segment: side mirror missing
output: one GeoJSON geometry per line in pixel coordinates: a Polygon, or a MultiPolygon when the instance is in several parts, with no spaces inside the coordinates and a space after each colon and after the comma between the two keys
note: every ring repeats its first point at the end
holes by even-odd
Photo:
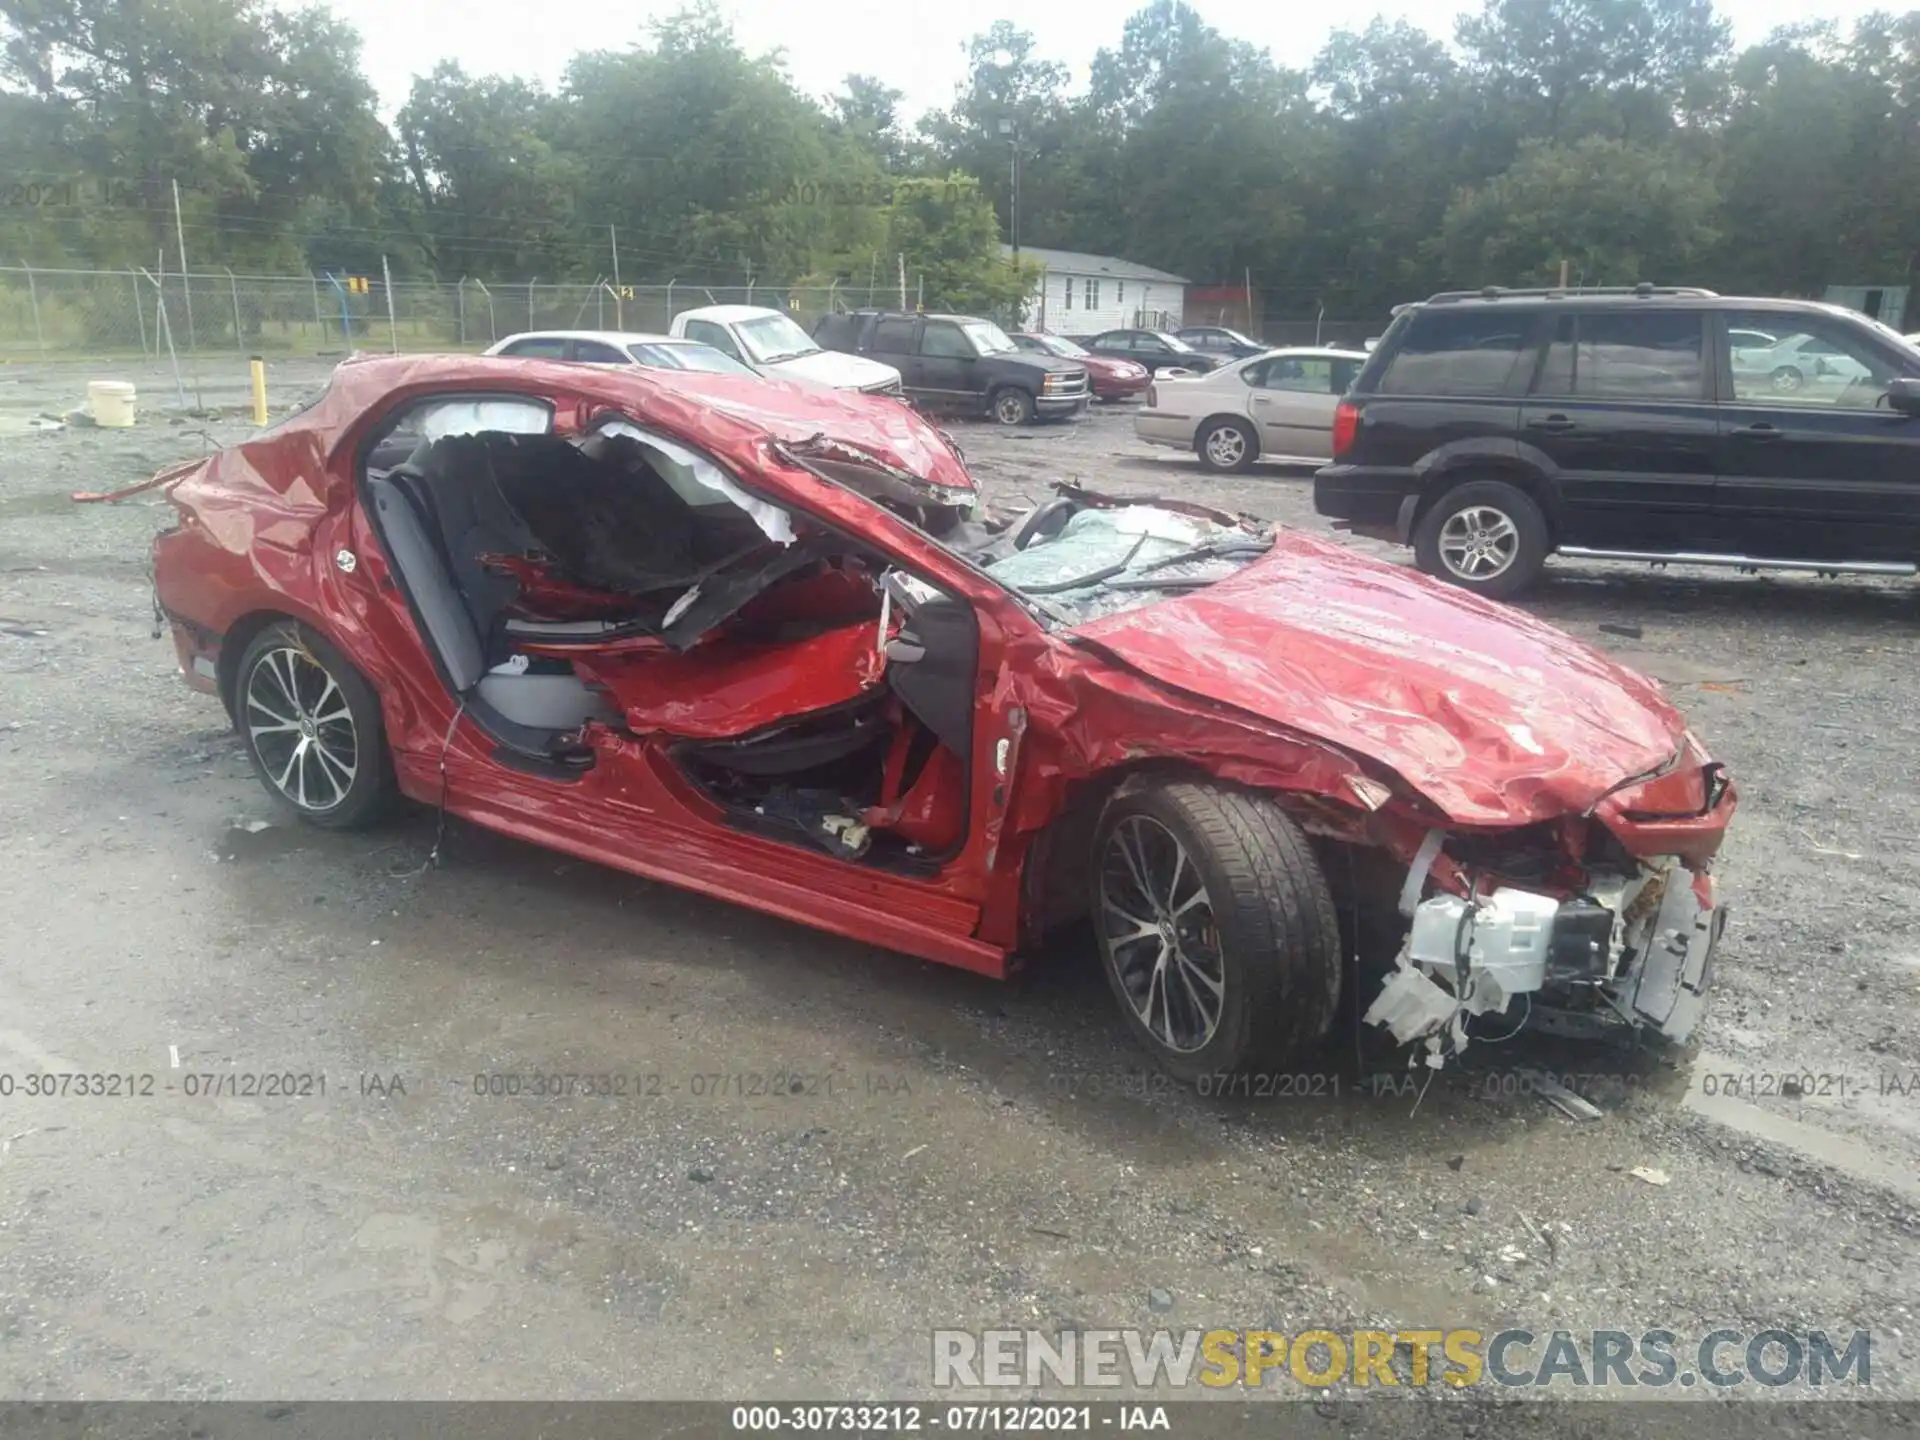
{"type": "Polygon", "coordinates": [[[1902,414],[1910,416],[1920,416],[1920,378],[1898,377],[1889,382],[1886,394],[1890,408],[1902,414]]]}

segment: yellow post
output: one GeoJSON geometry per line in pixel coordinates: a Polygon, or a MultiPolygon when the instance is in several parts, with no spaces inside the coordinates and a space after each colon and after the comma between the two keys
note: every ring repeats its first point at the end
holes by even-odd
{"type": "Polygon", "coordinates": [[[266,372],[263,358],[257,355],[250,358],[253,421],[258,426],[264,426],[268,419],[266,391],[266,372]]]}

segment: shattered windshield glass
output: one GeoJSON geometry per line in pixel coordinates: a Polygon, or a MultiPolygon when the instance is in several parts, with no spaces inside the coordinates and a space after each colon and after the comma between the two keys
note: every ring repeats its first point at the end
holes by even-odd
{"type": "Polygon", "coordinates": [[[785,315],[775,313],[738,323],[737,329],[740,339],[755,359],[764,364],[791,359],[819,352],[821,348],[798,324],[785,315]]]}
{"type": "Polygon", "coordinates": [[[997,580],[1075,624],[1216,583],[1238,571],[1271,548],[1274,538],[1271,527],[1247,519],[1229,524],[1144,503],[1107,508],[1080,508],[1056,533],[982,563],[997,580]]]}

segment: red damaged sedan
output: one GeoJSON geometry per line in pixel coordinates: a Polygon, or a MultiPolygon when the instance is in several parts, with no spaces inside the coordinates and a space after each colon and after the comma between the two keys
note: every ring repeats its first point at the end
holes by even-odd
{"type": "Polygon", "coordinates": [[[1025,351],[1076,361],[1086,369],[1094,398],[1105,402],[1136,398],[1145,392],[1153,377],[1147,368],[1131,361],[1094,354],[1072,340],[1046,332],[1021,332],[1010,336],[1016,346],[1025,351]]]}
{"type": "Polygon", "coordinates": [[[155,584],[188,682],[222,699],[268,792],[314,825],[364,826],[400,794],[507,834],[924,958],[1003,977],[1061,927],[1087,919],[1127,1026],[1170,1072],[1186,1078],[1279,1065],[1326,1033],[1344,988],[1368,1019],[1440,1064],[1485,1021],[1496,1032],[1549,1021],[1560,1033],[1652,1031],[1682,1041],[1699,1015],[1723,915],[1709,870],[1735,802],[1728,779],[1653,686],[1543,623],[1335,543],[1180,501],[1127,502],[1069,486],[1017,516],[990,510],[949,439],[900,403],[736,376],[612,370],[519,360],[435,357],[350,360],[309,408],[254,439],[161,475],[179,518],[155,543],[155,584]]]}

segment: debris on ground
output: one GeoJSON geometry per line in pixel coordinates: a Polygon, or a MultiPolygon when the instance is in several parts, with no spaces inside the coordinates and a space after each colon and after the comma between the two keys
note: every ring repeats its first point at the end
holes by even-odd
{"type": "Polygon", "coordinates": [[[1531,1069],[1519,1071],[1520,1078],[1531,1085],[1535,1092],[1572,1118],[1587,1121],[1603,1118],[1603,1111],[1544,1072],[1531,1069]]]}
{"type": "Polygon", "coordinates": [[[1638,1166],[1627,1171],[1631,1176],[1653,1186],[1664,1187],[1670,1183],[1671,1177],[1664,1171],[1654,1167],[1638,1166]]]}

